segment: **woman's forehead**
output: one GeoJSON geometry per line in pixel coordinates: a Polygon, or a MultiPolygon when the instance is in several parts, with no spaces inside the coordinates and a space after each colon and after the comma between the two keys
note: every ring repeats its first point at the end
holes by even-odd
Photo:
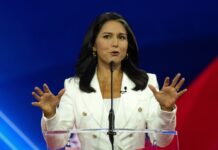
{"type": "Polygon", "coordinates": [[[127,32],[123,24],[118,21],[114,20],[110,20],[112,21],[107,21],[102,27],[100,31],[101,33],[104,32],[111,32],[122,33],[126,34],[127,32]]]}

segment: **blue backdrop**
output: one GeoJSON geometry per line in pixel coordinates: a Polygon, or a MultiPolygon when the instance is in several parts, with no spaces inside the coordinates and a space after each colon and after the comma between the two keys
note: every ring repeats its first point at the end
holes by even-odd
{"type": "Polygon", "coordinates": [[[102,1],[98,0],[92,1],[74,1],[70,0],[58,1],[45,1],[41,0],[33,1],[26,0],[14,1],[9,0],[5,1],[1,0],[0,3],[0,149],[45,149],[45,145],[40,128],[40,123],[41,113],[39,109],[31,106],[31,102],[35,100],[31,96],[34,86],[40,86],[46,82],[56,94],[62,88],[64,79],[73,75],[75,63],[85,34],[89,25],[96,15],[108,11],[114,11],[122,14],[128,20],[134,31],[140,48],[140,66],[148,72],[152,72],[157,74],[159,83],[162,84],[165,76],[174,76],[177,72],[181,72],[186,78],[186,86],[188,86],[191,82],[218,54],[218,2],[215,0],[202,1],[204,0],[162,1],[161,0],[153,1],[108,0],[102,1]]]}

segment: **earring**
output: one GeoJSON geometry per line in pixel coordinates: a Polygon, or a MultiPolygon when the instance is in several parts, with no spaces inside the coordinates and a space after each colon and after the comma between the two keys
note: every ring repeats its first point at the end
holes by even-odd
{"type": "Polygon", "coordinates": [[[97,52],[93,50],[92,53],[93,57],[96,57],[97,56],[97,52]]]}
{"type": "Polygon", "coordinates": [[[127,52],[125,59],[127,60],[128,58],[128,54],[127,52]]]}

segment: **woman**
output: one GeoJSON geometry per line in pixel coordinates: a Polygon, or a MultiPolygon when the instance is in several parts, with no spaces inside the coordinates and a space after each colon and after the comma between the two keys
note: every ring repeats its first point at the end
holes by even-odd
{"type": "MultiPolygon", "coordinates": [[[[166,77],[164,84],[159,92],[156,76],[153,74],[147,73],[137,67],[138,63],[138,46],[134,35],[130,27],[121,15],[114,13],[104,13],[95,19],[88,31],[85,37],[76,68],[76,76],[65,80],[65,91],[61,90],[57,96],[53,95],[46,84],[43,85],[44,91],[37,87],[32,94],[38,102],[33,102],[33,105],[40,107],[43,113],[42,124],[42,128],[43,132],[47,130],[65,130],[72,129],[74,126],[79,129],[90,128],[108,128],[108,113],[110,108],[111,88],[111,77],[110,62],[114,62],[113,69],[113,94],[115,114],[115,128],[149,129],[174,130],[176,125],[176,109],[175,104],[177,99],[186,92],[186,89],[180,90],[184,82],[184,78],[179,74],[175,76],[171,83],[169,77],[166,77]]],[[[114,145],[116,149],[120,148],[125,150],[142,148],[144,144],[144,134],[136,134],[131,135],[126,133],[122,133],[114,136],[115,140],[114,145]]],[[[107,134],[90,134],[86,135],[78,135],[83,149],[111,149],[111,145],[107,134]]],[[[158,137],[159,142],[159,146],[164,146],[170,143],[171,138],[162,137],[158,137]]]]}

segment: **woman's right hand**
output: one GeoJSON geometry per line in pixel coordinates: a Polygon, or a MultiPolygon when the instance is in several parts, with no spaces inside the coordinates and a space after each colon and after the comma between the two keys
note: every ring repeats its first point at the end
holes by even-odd
{"type": "Polygon", "coordinates": [[[43,90],[38,87],[35,87],[34,90],[36,91],[32,92],[32,96],[38,101],[36,102],[32,102],[32,105],[35,106],[39,107],[43,112],[45,117],[49,119],[50,118],[54,116],[56,112],[56,108],[58,105],[62,96],[64,93],[64,89],[60,90],[58,94],[58,95],[55,96],[50,90],[47,84],[43,84],[43,90]]]}

